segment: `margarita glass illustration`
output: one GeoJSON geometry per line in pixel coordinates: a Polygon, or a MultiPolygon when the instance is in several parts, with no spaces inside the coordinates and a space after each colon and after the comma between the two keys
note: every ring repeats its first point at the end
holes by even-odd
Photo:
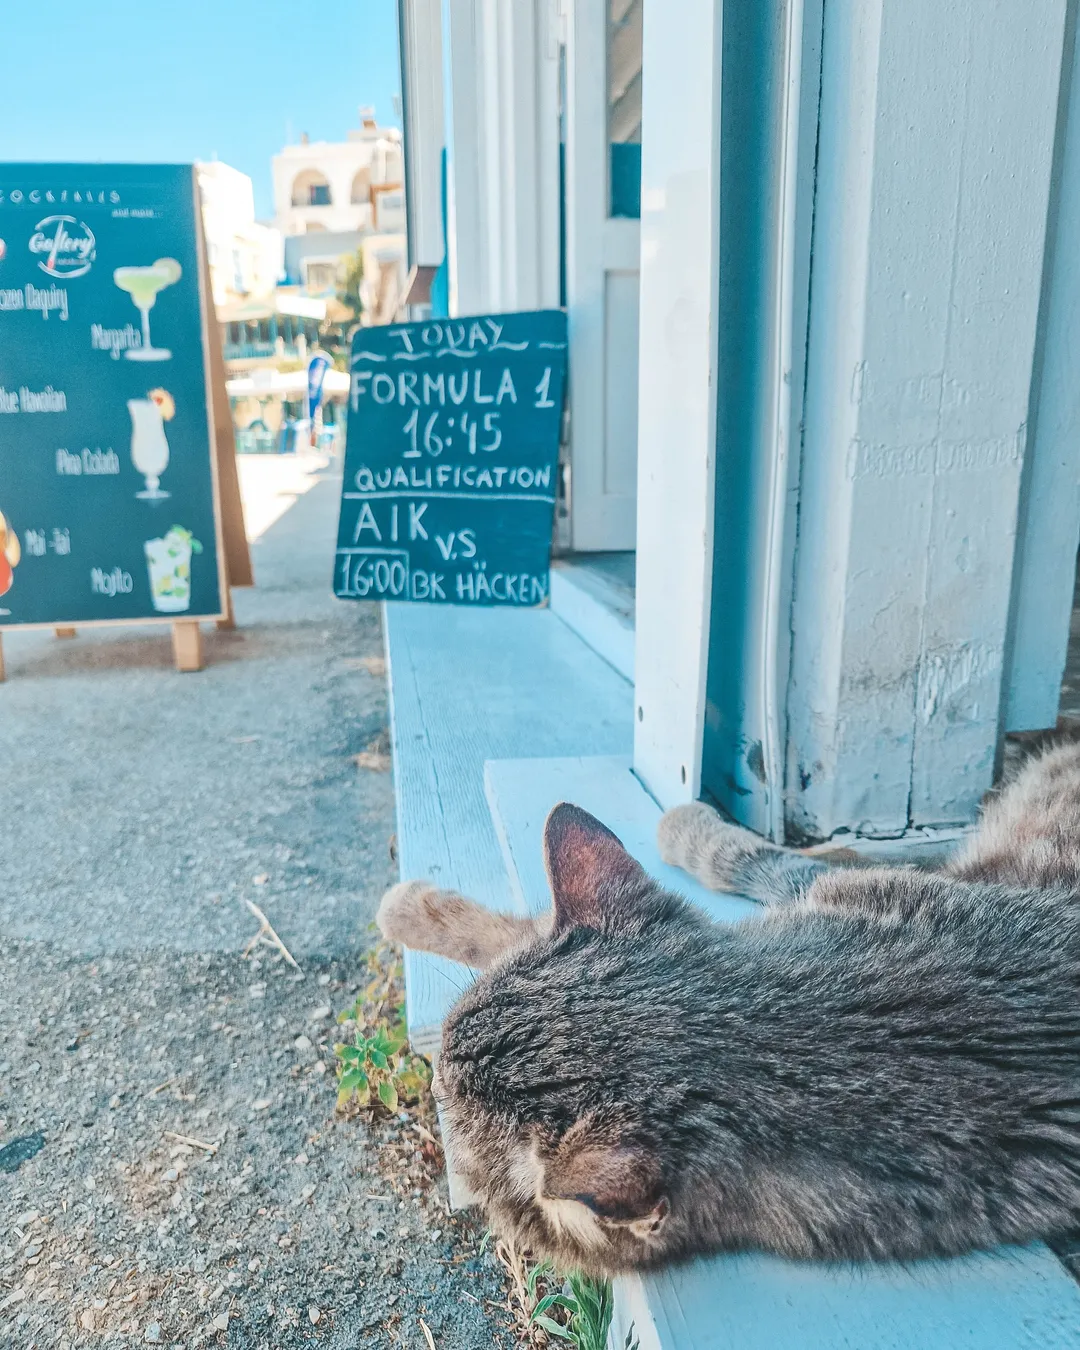
{"type": "Polygon", "coordinates": [[[182,271],[180,263],[172,258],[161,258],[148,266],[129,266],[116,268],[113,273],[115,285],[129,293],[133,302],[140,311],[142,323],[142,346],[124,351],[125,359],[139,361],[160,361],[170,359],[173,353],[167,348],[155,348],[151,343],[149,313],[155,304],[157,293],[181,279],[182,271]]]}
{"type": "Polygon", "coordinates": [[[175,414],[175,403],[168,391],[160,388],[149,391],[145,399],[129,399],[127,404],[132,424],[131,457],[136,470],[145,476],[146,488],[135,495],[140,499],[157,500],[168,498],[170,494],[160,487],[160,477],[169,464],[170,454],[164,423],[171,420],[175,414]]]}
{"type": "MultiPolygon", "coordinates": [[[[21,559],[21,549],[17,535],[0,512],[0,597],[10,590],[14,580],[14,569],[21,559]]],[[[7,614],[11,612],[0,607],[0,614],[7,614]]]]}
{"type": "Polygon", "coordinates": [[[192,536],[192,532],[181,526],[175,525],[161,538],[144,541],[144,548],[148,566],[152,602],[155,610],[162,613],[186,612],[190,607],[192,554],[202,553],[202,544],[192,536]]]}

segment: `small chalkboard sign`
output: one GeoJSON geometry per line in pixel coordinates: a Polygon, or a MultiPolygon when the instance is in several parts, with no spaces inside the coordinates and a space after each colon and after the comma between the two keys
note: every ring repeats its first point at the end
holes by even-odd
{"type": "Polygon", "coordinates": [[[251,584],[226,407],[215,417],[224,394],[224,373],[210,298],[196,182],[192,165],[2,165],[0,169],[0,628],[48,625],[68,633],[75,625],[156,621],[184,625],[183,641],[198,644],[197,619],[225,619],[228,613],[227,583],[251,584]],[[223,537],[219,467],[228,478],[231,539],[223,537]],[[226,567],[226,550],[236,555],[232,569],[226,567]]]}
{"type": "Polygon", "coordinates": [[[546,603],[566,360],[566,315],[560,311],[539,311],[357,329],[353,339],[345,467],[334,580],[334,593],[342,598],[408,600],[450,604],[536,606],[546,603]]]}

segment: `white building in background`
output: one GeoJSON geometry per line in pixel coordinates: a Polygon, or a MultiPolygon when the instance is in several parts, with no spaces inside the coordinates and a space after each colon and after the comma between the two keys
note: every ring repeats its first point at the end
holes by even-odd
{"type": "Polygon", "coordinates": [[[401,130],[378,126],[371,109],[360,108],[361,127],[349,131],[344,142],[310,142],[305,132],[298,144],[285,146],[272,160],[275,224],[284,237],[313,232],[396,232],[404,230],[403,158],[401,130]]]}
{"type": "Polygon", "coordinates": [[[407,254],[402,132],[397,128],[379,127],[370,108],[360,108],[360,127],[349,131],[343,142],[310,142],[305,134],[299,144],[286,146],[272,160],[275,223],[284,241],[284,278],[287,285],[297,287],[310,296],[326,298],[334,295],[357,251],[363,252],[365,277],[361,290],[365,322],[388,322],[395,316],[405,287],[407,254]]]}
{"type": "Polygon", "coordinates": [[[277,229],[256,221],[252,179],[224,162],[216,161],[197,164],[197,171],[214,302],[218,308],[250,296],[266,296],[273,291],[283,273],[283,237],[277,229]]]}

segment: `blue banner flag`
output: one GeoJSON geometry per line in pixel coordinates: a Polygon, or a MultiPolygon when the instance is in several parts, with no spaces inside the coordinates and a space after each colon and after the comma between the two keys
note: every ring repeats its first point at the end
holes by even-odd
{"type": "Polygon", "coordinates": [[[308,380],[307,411],[309,420],[314,422],[315,413],[320,404],[323,383],[326,371],[330,364],[329,359],[323,355],[317,355],[311,358],[308,368],[308,380]]]}

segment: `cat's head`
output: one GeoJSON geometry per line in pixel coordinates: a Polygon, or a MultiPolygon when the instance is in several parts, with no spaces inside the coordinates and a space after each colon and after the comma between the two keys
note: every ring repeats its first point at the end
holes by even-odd
{"type": "Polygon", "coordinates": [[[705,1075],[693,1047],[693,1000],[707,927],[694,910],[652,881],[611,832],[584,811],[564,803],[551,812],[544,831],[545,858],[554,901],[552,932],[496,962],[465,994],[446,1018],[435,1092],[450,1124],[450,1161],[483,1205],[495,1231],[564,1268],[604,1274],[649,1266],[689,1249],[698,1221],[708,1147],[694,1109],[705,1075]]]}

